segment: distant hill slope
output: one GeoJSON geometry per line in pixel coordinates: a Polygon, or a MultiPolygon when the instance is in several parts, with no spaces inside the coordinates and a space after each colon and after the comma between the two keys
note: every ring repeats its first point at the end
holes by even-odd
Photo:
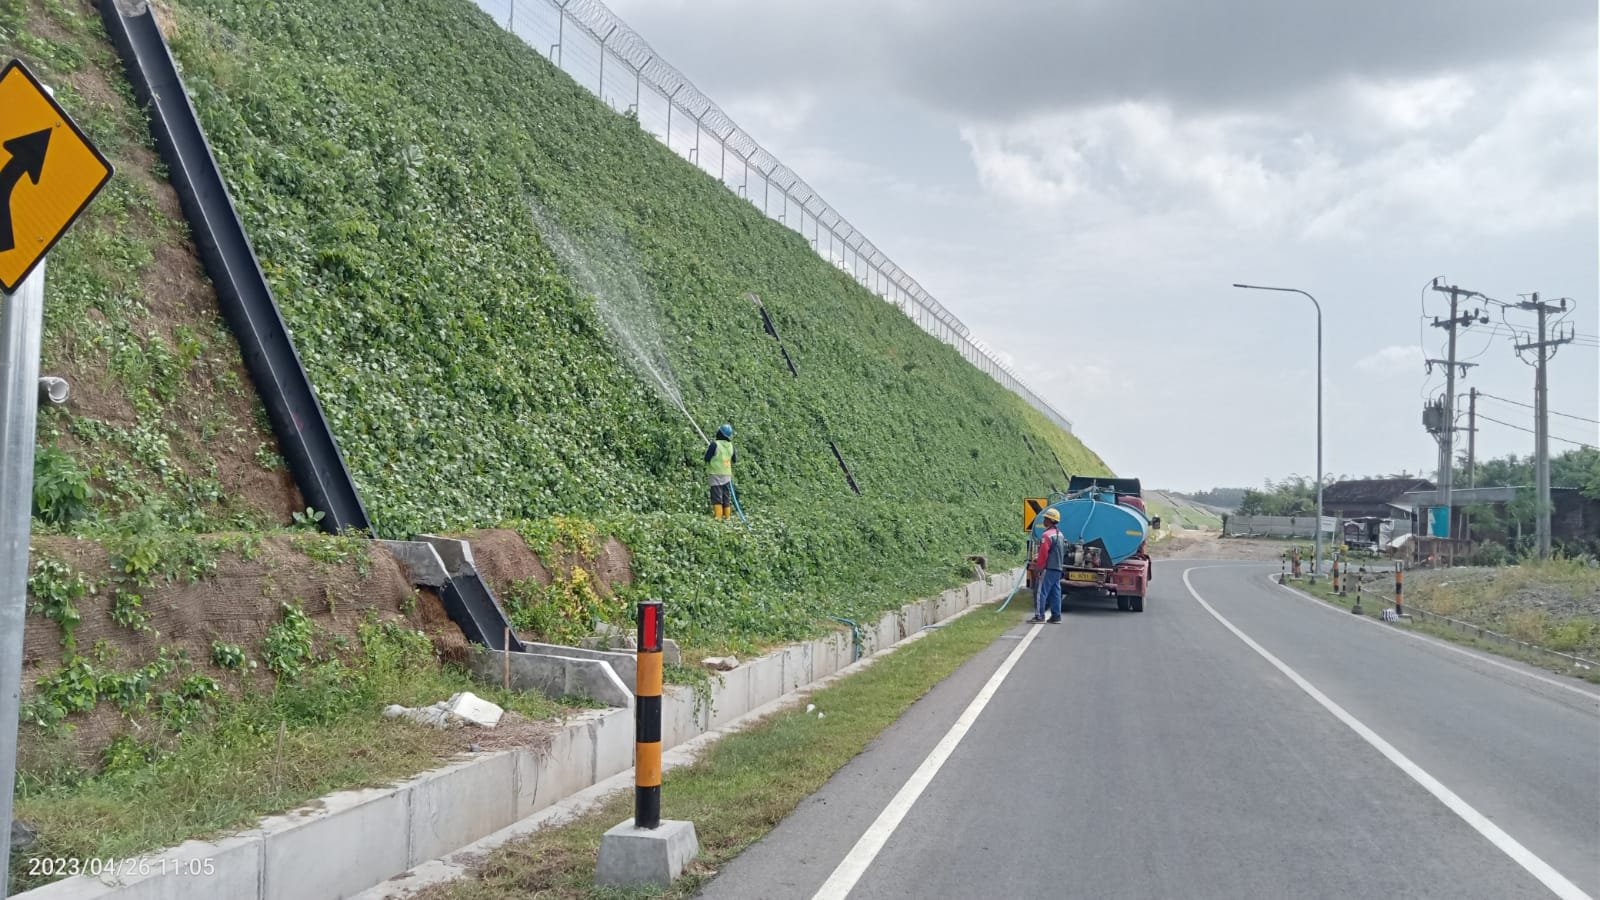
{"type": "Polygon", "coordinates": [[[1168,527],[1208,530],[1220,530],[1222,524],[1221,513],[1202,504],[1196,503],[1183,494],[1167,491],[1151,490],[1146,492],[1147,501],[1152,504],[1152,513],[1163,516],[1163,524],[1168,527]]]}

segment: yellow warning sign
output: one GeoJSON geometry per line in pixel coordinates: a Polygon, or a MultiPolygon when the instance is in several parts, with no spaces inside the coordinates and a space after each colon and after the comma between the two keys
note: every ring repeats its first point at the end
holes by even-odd
{"type": "Polygon", "coordinates": [[[0,289],[13,293],[113,174],[112,166],[21,62],[13,59],[0,74],[0,289]]]}
{"type": "Polygon", "coordinates": [[[1024,498],[1022,512],[1023,522],[1023,530],[1027,531],[1032,529],[1035,519],[1045,508],[1048,504],[1048,498],[1024,498]]]}

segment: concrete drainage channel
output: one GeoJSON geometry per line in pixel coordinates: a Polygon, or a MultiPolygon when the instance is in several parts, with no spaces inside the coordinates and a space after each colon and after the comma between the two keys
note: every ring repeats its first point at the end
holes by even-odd
{"type": "MultiPolygon", "coordinates": [[[[352,896],[518,823],[585,789],[631,768],[635,734],[630,695],[625,689],[618,708],[586,712],[571,719],[544,750],[517,749],[471,756],[390,787],[337,792],[292,813],[264,818],[256,828],[215,841],[190,841],[155,855],[119,863],[115,872],[96,878],[75,876],[15,896],[29,900],[145,900],[211,900],[218,897],[265,900],[309,900],[352,896]]],[[[709,704],[698,704],[689,688],[670,687],[663,699],[663,740],[667,749],[682,745],[850,666],[856,657],[849,631],[790,645],[721,674],[714,683],[709,704]]],[[[884,650],[975,605],[1003,598],[1020,573],[1012,570],[888,612],[873,627],[862,626],[863,657],[884,650]]],[[[619,686],[623,683],[604,657],[632,655],[578,651],[576,656],[549,656],[562,671],[603,672],[619,686]]],[[[505,661],[498,651],[482,650],[474,667],[498,681],[505,661]]],[[[527,678],[535,681],[553,668],[531,662],[527,678]]],[[[513,661],[539,658],[539,653],[513,653],[513,661]]]]}

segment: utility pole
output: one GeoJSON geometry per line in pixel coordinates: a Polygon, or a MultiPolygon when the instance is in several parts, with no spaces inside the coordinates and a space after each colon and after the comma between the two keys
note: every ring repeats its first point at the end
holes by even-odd
{"type": "Polygon", "coordinates": [[[1428,359],[1426,363],[1430,374],[1434,365],[1444,365],[1446,372],[1446,389],[1443,396],[1441,421],[1436,436],[1440,443],[1440,451],[1438,497],[1444,509],[1446,537],[1454,537],[1452,492],[1454,479],[1455,381],[1458,369],[1465,375],[1466,370],[1475,364],[1456,362],[1458,329],[1471,325],[1479,319],[1479,313],[1459,314],[1459,304],[1463,297],[1482,296],[1476,292],[1449,285],[1444,285],[1436,278],[1432,286],[1434,291],[1448,294],[1450,298],[1450,314],[1448,319],[1442,320],[1435,318],[1431,325],[1448,330],[1448,355],[1446,359],[1428,359]]]}
{"type": "Polygon", "coordinates": [[[1536,312],[1538,324],[1538,341],[1519,343],[1514,347],[1520,353],[1524,350],[1536,350],[1535,415],[1535,457],[1537,504],[1536,521],[1536,543],[1538,556],[1542,559],[1548,558],[1551,550],[1551,506],[1549,472],[1548,394],[1547,367],[1552,348],[1571,341],[1573,337],[1570,330],[1563,336],[1549,337],[1547,329],[1547,318],[1550,313],[1563,312],[1567,309],[1567,299],[1561,299],[1558,305],[1540,302],[1537,293],[1532,293],[1529,300],[1517,304],[1518,308],[1536,312]]]}
{"type": "Polygon", "coordinates": [[[1476,400],[1478,393],[1475,387],[1469,390],[1469,418],[1467,464],[1468,488],[1475,488],[1475,446],[1476,424],[1476,400]]]}

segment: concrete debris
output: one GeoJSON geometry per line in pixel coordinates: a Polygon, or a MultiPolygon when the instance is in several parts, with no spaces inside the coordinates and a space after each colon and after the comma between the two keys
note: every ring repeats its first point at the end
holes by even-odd
{"type": "Polygon", "coordinates": [[[502,708],[491,702],[478,697],[471,692],[460,692],[447,700],[447,710],[472,724],[486,728],[492,728],[496,726],[504,712],[502,708]]]}
{"type": "Polygon", "coordinates": [[[442,703],[433,706],[421,708],[411,708],[395,704],[385,708],[384,716],[390,718],[404,718],[420,724],[436,728],[444,728],[456,723],[452,722],[450,714],[444,709],[442,703]]]}
{"type": "Polygon", "coordinates": [[[709,657],[702,660],[702,666],[717,671],[728,671],[738,667],[738,661],[736,657],[732,656],[726,657],[709,657]]]}
{"type": "Polygon", "coordinates": [[[383,714],[390,718],[404,718],[430,727],[441,728],[469,724],[484,728],[495,728],[503,714],[503,709],[494,703],[482,699],[470,692],[460,692],[448,699],[422,708],[411,708],[395,704],[386,707],[383,714]]]}

